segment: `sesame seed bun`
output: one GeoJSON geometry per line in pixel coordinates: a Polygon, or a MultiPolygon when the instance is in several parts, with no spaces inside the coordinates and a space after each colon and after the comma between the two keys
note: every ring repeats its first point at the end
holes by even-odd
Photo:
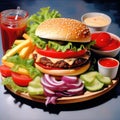
{"type": "Polygon", "coordinates": [[[90,42],[90,32],[87,26],[81,22],[77,20],[68,18],[51,18],[53,19],[49,19],[41,23],[37,28],[35,32],[35,35],[40,37],[43,38],[54,40],[70,41],[73,42],[90,42]]]}

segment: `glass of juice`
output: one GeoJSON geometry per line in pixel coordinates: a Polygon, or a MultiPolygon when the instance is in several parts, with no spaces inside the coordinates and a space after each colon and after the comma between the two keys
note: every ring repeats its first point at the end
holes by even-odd
{"type": "Polygon", "coordinates": [[[3,53],[4,53],[9,49],[10,49],[16,39],[20,39],[22,38],[22,34],[25,32],[27,24],[26,26],[26,24],[28,16],[28,12],[24,10],[18,9],[7,9],[9,10],[5,10],[0,13],[0,23],[1,33],[2,41],[3,53]]]}

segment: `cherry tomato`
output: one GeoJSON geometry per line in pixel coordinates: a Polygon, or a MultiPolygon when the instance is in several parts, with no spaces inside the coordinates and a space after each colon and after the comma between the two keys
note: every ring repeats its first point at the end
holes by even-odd
{"type": "Polygon", "coordinates": [[[101,48],[101,50],[107,51],[108,50],[112,50],[117,48],[120,47],[120,42],[118,40],[114,39],[112,39],[110,43],[105,47],[101,48]]]}
{"type": "Polygon", "coordinates": [[[36,47],[36,51],[40,54],[48,57],[57,58],[72,58],[81,56],[85,54],[86,52],[86,50],[82,50],[75,52],[77,51],[68,50],[65,52],[57,52],[54,50],[49,49],[45,50],[43,50],[39,48],[36,47]]]}
{"type": "Polygon", "coordinates": [[[91,35],[91,39],[96,41],[95,46],[93,47],[100,48],[107,46],[110,42],[111,40],[111,37],[108,33],[104,32],[99,32],[101,33],[94,33],[91,35]]]}
{"type": "Polygon", "coordinates": [[[32,81],[32,77],[31,79],[30,77],[26,75],[20,74],[13,72],[11,74],[13,80],[17,85],[25,87],[26,86],[28,86],[29,82],[32,81]]]}
{"type": "Polygon", "coordinates": [[[11,71],[10,67],[3,65],[0,66],[0,71],[2,76],[7,77],[11,76],[11,71]]]}

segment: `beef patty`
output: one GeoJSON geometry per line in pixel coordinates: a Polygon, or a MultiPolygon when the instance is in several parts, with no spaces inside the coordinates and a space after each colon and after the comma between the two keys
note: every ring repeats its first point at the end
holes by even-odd
{"type": "MultiPolygon", "coordinates": [[[[66,69],[75,68],[85,64],[88,62],[89,62],[90,56],[90,52],[87,52],[86,55],[87,57],[84,56],[82,57],[75,58],[72,64],[68,64],[63,58],[61,61],[61,59],[53,63],[50,58],[44,56],[39,59],[39,62],[36,63],[38,63],[45,66],[55,68],[59,68],[66,69]]],[[[33,56],[36,61],[37,58],[37,54],[33,54],[35,55],[33,56]]]]}

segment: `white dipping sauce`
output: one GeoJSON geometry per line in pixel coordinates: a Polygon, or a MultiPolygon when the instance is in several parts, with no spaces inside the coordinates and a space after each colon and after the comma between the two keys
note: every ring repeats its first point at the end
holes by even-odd
{"type": "Polygon", "coordinates": [[[84,19],[84,23],[89,26],[98,27],[105,26],[109,24],[110,22],[108,19],[102,16],[92,16],[94,17],[89,17],[84,19]]]}

